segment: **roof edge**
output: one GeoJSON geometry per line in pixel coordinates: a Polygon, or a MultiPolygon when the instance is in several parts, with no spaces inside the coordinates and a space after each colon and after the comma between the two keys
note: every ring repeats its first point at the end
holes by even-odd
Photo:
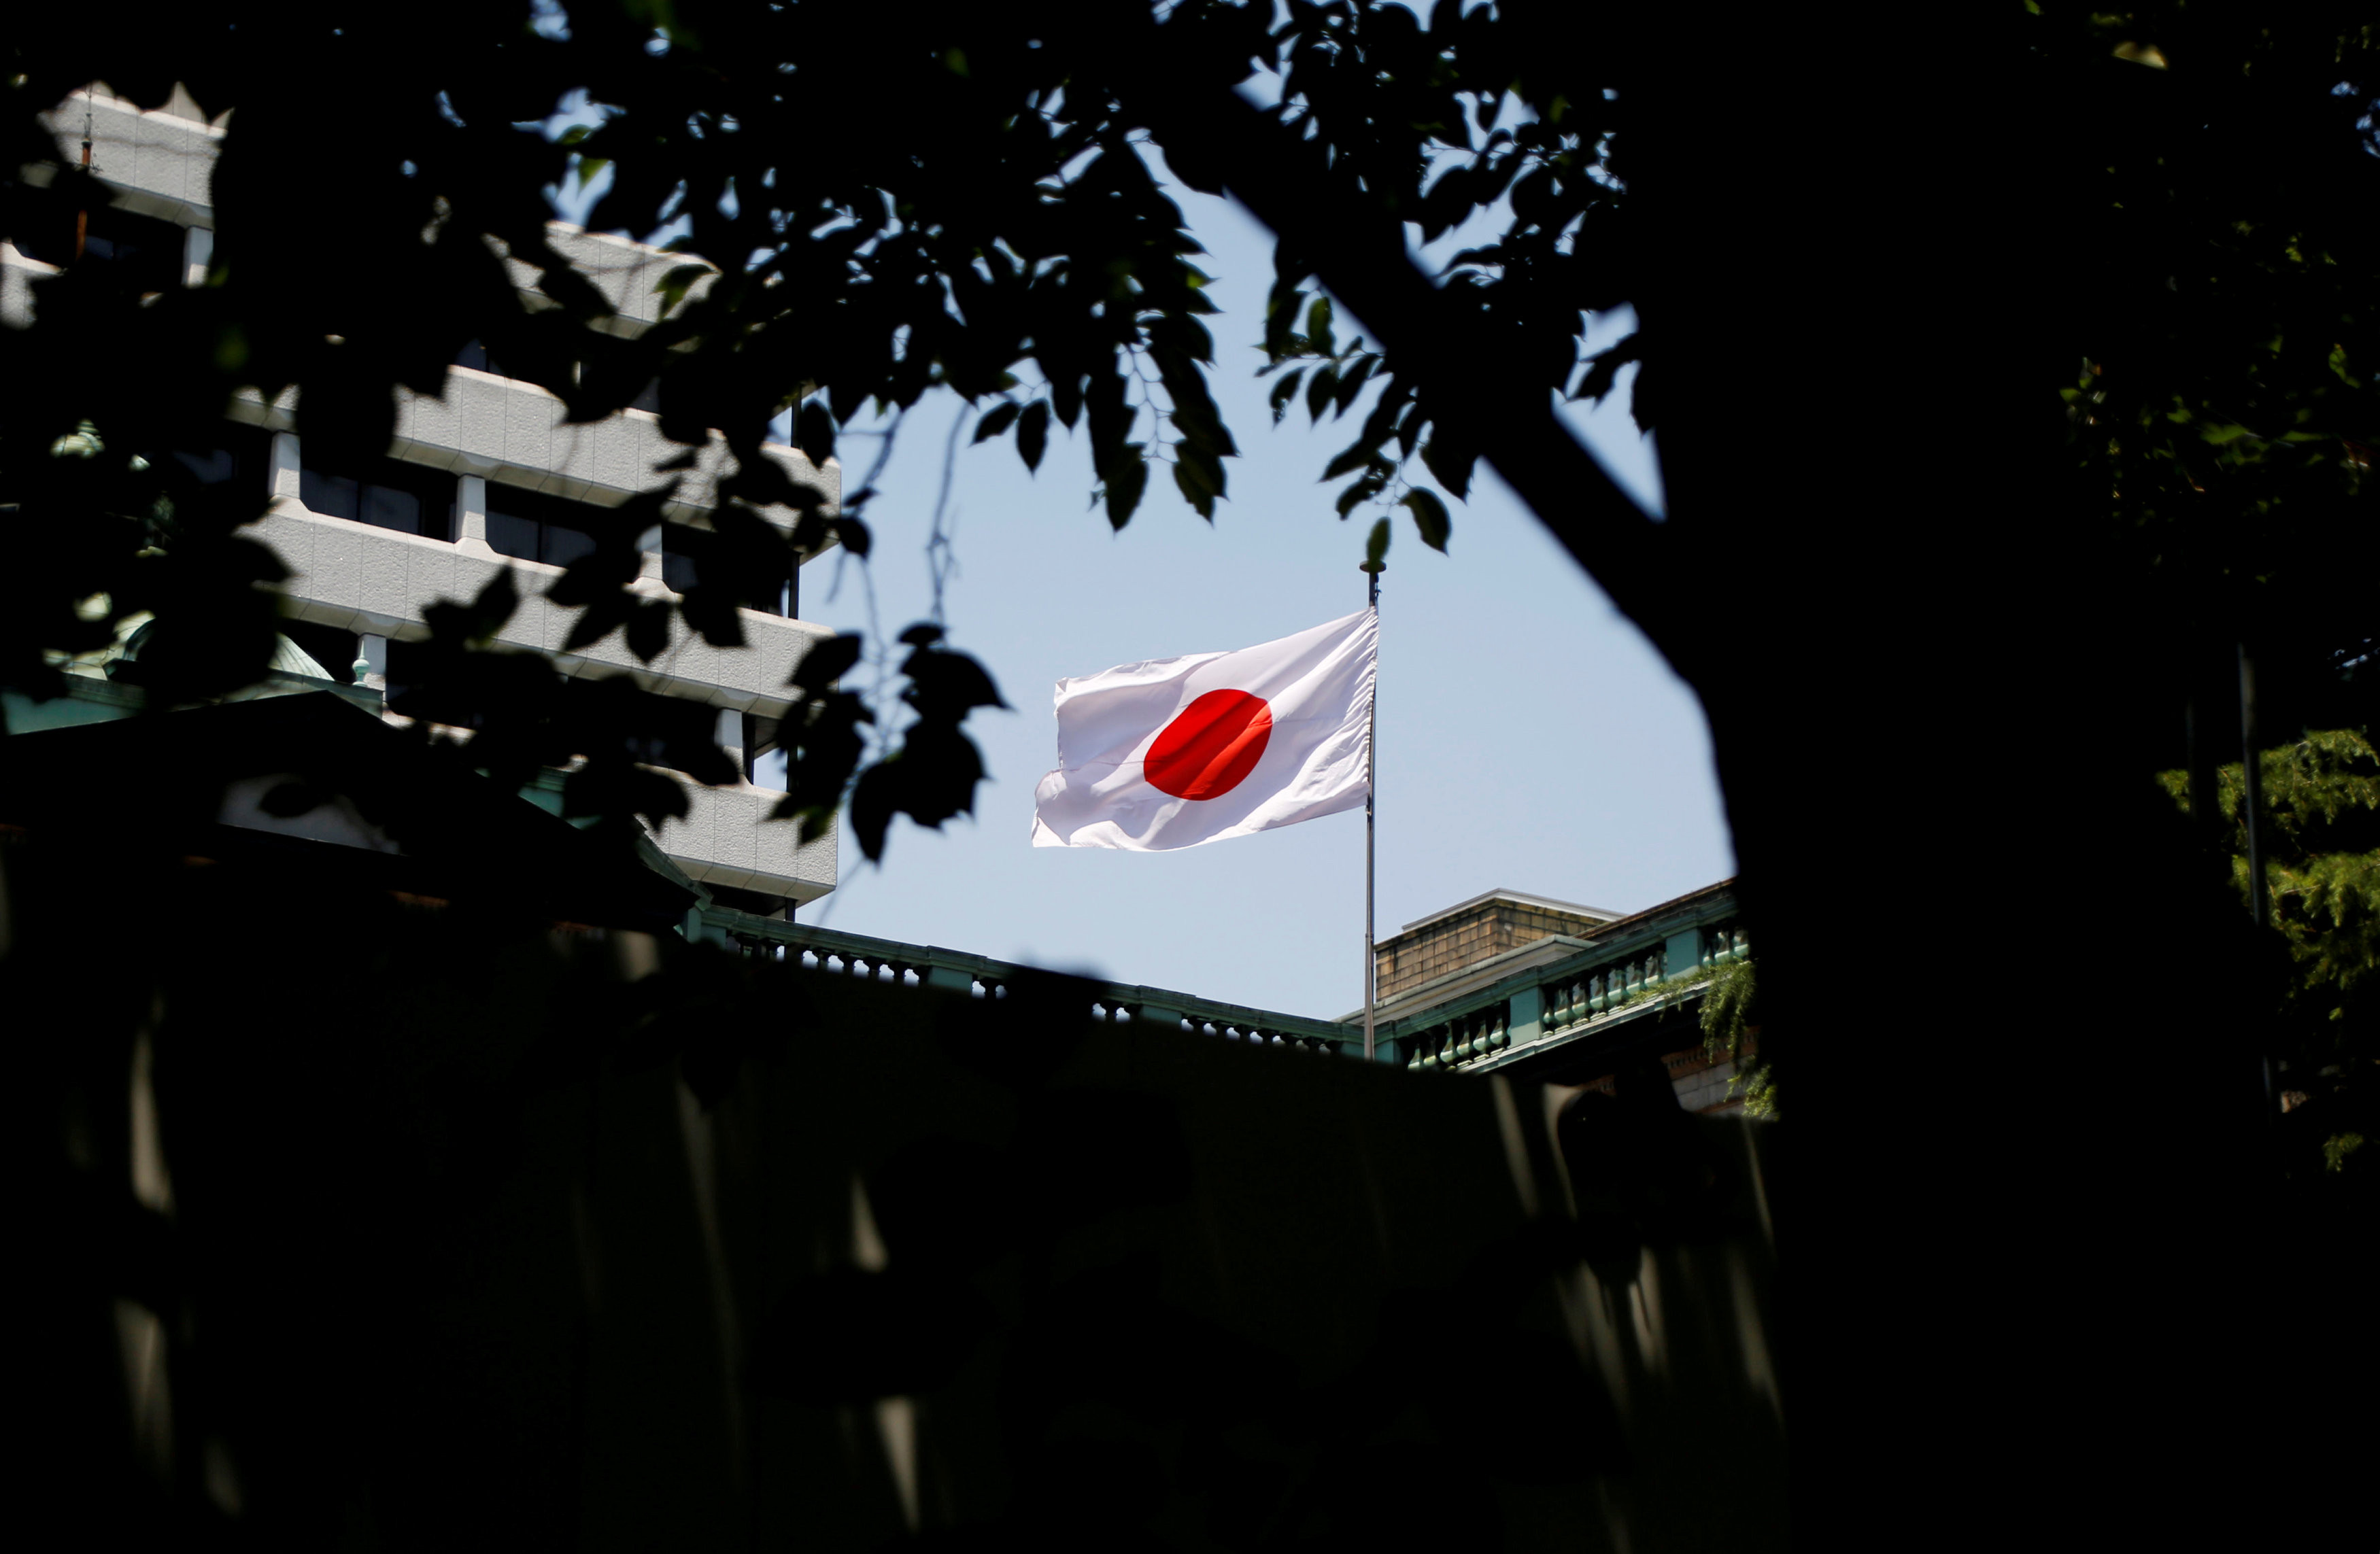
{"type": "Polygon", "coordinates": [[[1386,943],[1409,932],[1492,901],[1501,899],[1604,922],[1622,919],[1626,915],[1620,912],[1498,887],[1405,924],[1386,943]]]}

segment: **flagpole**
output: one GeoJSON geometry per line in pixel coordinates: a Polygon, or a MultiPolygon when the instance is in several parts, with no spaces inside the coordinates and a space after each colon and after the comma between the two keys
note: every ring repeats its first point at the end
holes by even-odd
{"type": "MultiPolygon", "coordinates": [[[[1374,685],[1367,714],[1366,819],[1366,899],[1364,989],[1365,1002],[1364,1056],[1367,1063],[1376,1061],[1375,1013],[1377,979],[1377,963],[1375,944],[1375,841],[1374,781],[1376,767],[1375,739],[1377,727],[1377,659],[1374,685]]],[[[1370,560],[1363,568],[1368,575],[1368,603],[1377,619],[1379,592],[1379,574],[1385,563],[1370,560]]]]}

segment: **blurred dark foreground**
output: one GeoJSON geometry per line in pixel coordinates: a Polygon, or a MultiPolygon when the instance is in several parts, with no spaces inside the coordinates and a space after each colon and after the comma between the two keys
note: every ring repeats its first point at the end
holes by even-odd
{"type": "Polygon", "coordinates": [[[1089,997],[1056,977],[994,1001],[867,983],[634,933],[588,931],[358,892],[294,893],[227,867],[47,855],[20,837],[6,848],[5,997],[18,1072],[13,1123],[34,1228],[19,1265],[35,1304],[18,1414],[28,1442],[18,1514],[97,1543],[278,1548],[963,1548],[1762,1549],[1787,1541],[1768,1215],[1774,1128],[1685,1116],[1660,1081],[1552,1117],[1543,1093],[1079,1019],[1089,997]]]}

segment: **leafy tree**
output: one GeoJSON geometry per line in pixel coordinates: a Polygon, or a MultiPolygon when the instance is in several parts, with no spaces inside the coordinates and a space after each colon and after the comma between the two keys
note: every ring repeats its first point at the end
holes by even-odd
{"type": "MultiPolygon", "coordinates": [[[[2318,1180],[2350,1171],[2369,1182],[2374,1162],[2354,1157],[2380,1127],[2374,1099],[2375,1069],[2380,1067],[2380,761],[2365,729],[2310,731],[2298,742],[2260,752],[2259,764],[2265,807],[2259,840],[2274,929],[2287,945],[2290,974],[2274,1017],[2278,1036],[2272,1045],[2284,1106],[2281,1146],[2288,1170],[2318,1180]]],[[[2243,767],[2232,762],[2219,771],[2219,809],[2228,824],[2232,880],[2244,904],[2251,889],[2243,767]]],[[[2187,773],[2169,771],[2159,781],[2179,802],[2187,804],[2187,773]]]]}
{"type": "Polygon", "coordinates": [[[1756,1039],[1759,1025],[1752,1018],[1757,991],[1754,961],[1723,964],[1714,970],[1698,1013],[1707,1054],[1737,1064],[1737,1074],[1730,1084],[1730,1092],[1743,1097],[1745,1112],[1756,1117],[1772,1117],[1778,1112],[1774,1068],[1746,1050],[1747,1040],[1756,1039]]]}

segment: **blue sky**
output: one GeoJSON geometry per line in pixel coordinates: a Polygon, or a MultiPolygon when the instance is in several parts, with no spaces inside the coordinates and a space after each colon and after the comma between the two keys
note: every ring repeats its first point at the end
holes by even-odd
{"type": "MultiPolygon", "coordinates": [[[[1363,604],[1362,545],[1370,513],[1340,522],[1319,473],[1362,417],[1309,431],[1301,411],[1274,430],[1256,370],[1270,249],[1265,230],[1232,204],[1176,189],[1216,280],[1217,398],[1243,449],[1211,528],[1180,501],[1160,471],[1133,524],[1118,534],[1088,504],[1093,482],[1083,443],[1056,435],[1037,478],[1002,440],[960,450],[947,508],[955,564],[944,598],[951,643],[985,662],[1015,711],[978,712],[969,723],[992,778],[978,792],[976,816],[931,832],[896,819],[880,868],[844,839],[841,888],[800,916],[837,929],[1074,970],[1301,1014],[1333,1016],[1361,1004],[1364,827],[1359,812],[1164,855],[1029,846],[1033,786],[1054,761],[1053,682],[1132,661],[1259,643],[1346,613],[1363,604]]],[[[1402,514],[1383,587],[1379,684],[1378,922],[1383,938],[1405,922],[1497,886],[1631,911],[1713,881],[1733,871],[1701,708],[1634,628],[1484,467],[1468,504],[1455,504],[1449,555],[1425,549],[1402,514]]],[[[801,615],[841,630],[868,626],[871,579],[879,625],[891,634],[930,613],[929,537],[956,402],[941,396],[911,411],[868,515],[877,540],[869,573],[829,556],[804,569],[801,615]]],[[[1625,486],[1657,503],[1653,461],[1624,411],[1624,393],[1576,423],[1625,486]]],[[[843,446],[847,482],[856,485],[876,444],[855,437],[843,446]]]]}

